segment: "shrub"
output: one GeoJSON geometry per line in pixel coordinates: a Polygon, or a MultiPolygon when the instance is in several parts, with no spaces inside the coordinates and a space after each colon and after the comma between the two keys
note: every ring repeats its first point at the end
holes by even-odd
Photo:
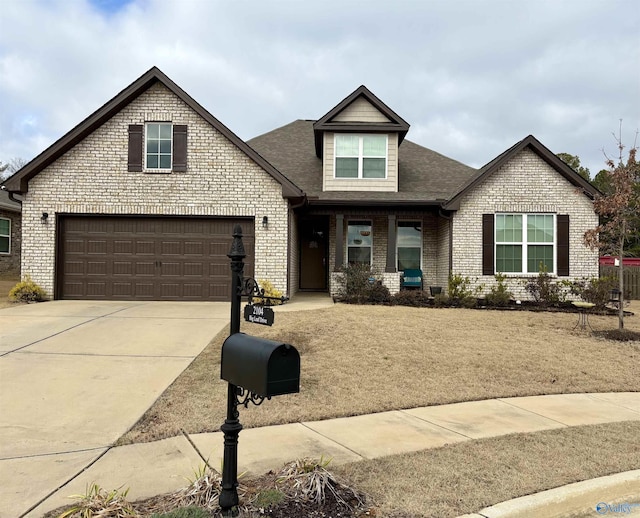
{"type": "Polygon", "coordinates": [[[531,294],[536,302],[543,306],[550,306],[557,305],[565,301],[566,296],[560,285],[554,282],[548,272],[546,267],[541,262],[538,276],[524,283],[526,291],[531,294]]]}
{"type": "Polygon", "coordinates": [[[596,307],[603,308],[609,302],[611,290],[617,287],[619,281],[614,277],[604,277],[600,278],[594,278],[580,281],[576,281],[571,284],[571,293],[579,296],[583,300],[595,304],[596,307]]]}
{"type": "Polygon", "coordinates": [[[373,285],[370,286],[369,294],[367,300],[367,302],[374,304],[389,304],[391,300],[391,296],[388,288],[383,285],[381,281],[375,281],[373,285]]]}
{"type": "Polygon", "coordinates": [[[402,290],[391,297],[391,302],[393,305],[397,305],[415,307],[425,307],[430,305],[430,299],[426,292],[419,290],[402,290]]]}
{"type": "Polygon", "coordinates": [[[25,302],[29,303],[46,301],[47,295],[45,291],[31,279],[29,275],[26,275],[24,279],[16,284],[9,292],[9,299],[16,302],[25,302]]]}
{"type": "MultiPolygon", "coordinates": [[[[283,294],[280,290],[276,289],[274,286],[269,280],[263,279],[264,280],[259,280],[258,284],[260,285],[261,291],[264,290],[264,296],[271,297],[281,298],[283,294]]],[[[279,305],[283,303],[282,300],[276,300],[268,299],[260,297],[254,297],[252,300],[254,304],[275,305],[279,305]]]]}
{"type": "Polygon", "coordinates": [[[448,287],[449,305],[471,308],[477,306],[477,300],[475,295],[483,289],[482,285],[478,286],[472,291],[470,288],[471,280],[468,276],[464,277],[459,274],[450,273],[448,280],[448,287]]]}
{"type": "Polygon", "coordinates": [[[489,292],[485,298],[488,305],[500,307],[508,306],[512,297],[512,293],[508,290],[505,282],[507,277],[501,273],[496,273],[495,278],[497,282],[497,285],[491,287],[489,292]]]}
{"type": "Polygon", "coordinates": [[[118,488],[108,492],[95,483],[92,484],[87,486],[85,494],[75,495],[71,497],[79,501],[76,504],[58,516],[58,518],[79,518],[104,516],[123,517],[121,518],[138,516],[131,503],[126,500],[128,489],[121,492],[118,488]]]}
{"type": "Polygon", "coordinates": [[[357,304],[363,304],[369,301],[373,285],[370,279],[376,279],[371,266],[362,264],[354,263],[343,267],[343,281],[338,293],[339,298],[348,303],[357,304]]]}
{"type": "Polygon", "coordinates": [[[447,307],[451,306],[451,301],[447,294],[440,293],[440,294],[435,295],[434,300],[434,306],[438,308],[447,307]]]}

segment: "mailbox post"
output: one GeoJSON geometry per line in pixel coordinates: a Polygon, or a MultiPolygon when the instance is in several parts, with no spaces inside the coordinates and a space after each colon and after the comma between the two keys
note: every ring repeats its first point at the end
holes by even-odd
{"type": "Polygon", "coordinates": [[[221,378],[228,382],[227,399],[227,417],[220,430],[224,433],[224,449],[222,479],[222,489],[219,499],[222,514],[225,518],[238,516],[237,470],[238,436],[243,427],[239,421],[238,405],[248,406],[249,402],[258,405],[271,396],[299,392],[300,360],[298,351],[291,345],[250,336],[240,333],[240,309],[242,296],[258,296],[265,300],[264,290],[260,291],[254,279],[244,279],[243,275],[245,252],[242,240],[242,230],[240,225],[235,225],[233,235],[233,242],[228,256],[231,260],[232,280],[230,335],[225,341],[222,348],[221,369],[221,378]]]}

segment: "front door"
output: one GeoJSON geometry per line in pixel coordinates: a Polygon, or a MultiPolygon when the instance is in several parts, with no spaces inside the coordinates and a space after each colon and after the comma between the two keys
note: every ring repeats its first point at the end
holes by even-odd
{"type": "Polygon", "coordinates": [[[300,220],[300,284],[299,288],[302,290],[310,290],[323,291],[327,290],[328,234],[328,217],[313,217],[300,220]]]}

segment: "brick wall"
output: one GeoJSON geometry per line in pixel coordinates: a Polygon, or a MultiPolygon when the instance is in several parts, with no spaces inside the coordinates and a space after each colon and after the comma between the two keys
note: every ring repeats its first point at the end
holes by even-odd
{"type": "Polygon", "coordinates": [[[287,291],[288,202],[282,198],[281,185],[161,84],[157,83],[29,182],[23,205],[23,223],[22,274],[28,274],[48,292],[53,294],[55,257],[56,213],[79,213],[255,217],[255,276],[259,279],[268,279],[280,290],[287,291]],[[186,172],[168,174],[127,172],[128,124],[142,124],[148,120],[167,121],[188,126],[188,166],[186,172]],[[42,212],[49,212],[49,222],[44,226],[39,219],[42,212]],[[264,215],[269,217],[268,229],[263,229],[261,223],[264,215]]]}
{"type": "Polygon", "coordinates": [[[13,276],[18,277],[20,274],[21,248],[22,244],[22,237],[21,214],[18,212],[0,209],[0,218],[6,219],[10,220],[10,254],[0,254],[0,276],[13,276]]]}
{"type": "MultiPolygon", "coordinates": [[[[495,282],[494,276],[482,276],[482,213],[519,212],[525,213],[540,212],[570,215],[570,276],[561,279],[572,279],[598,276],[598,253],[585,247],[582,241],[584,232],[598,224],[598,218],[593,209],[593,202],[531,150],[525,149],[464,197],[453,219],[453,258],[452,271],[473,278],[474,285],[485,284],[485,294],[495,282]]],[[[528,298],[523,286],[528,276],[511,276],[508,282],[509,288],[517,298],[528,298]]]]}

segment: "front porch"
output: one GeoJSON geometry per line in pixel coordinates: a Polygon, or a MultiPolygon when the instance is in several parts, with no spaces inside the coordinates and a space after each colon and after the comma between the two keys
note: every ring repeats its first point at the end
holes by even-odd
{"type": "Polygon", "coordinates": [[[424,289],[428,291],[430,286],[446,287],[450,268],[450,219],[429,206],[424,210],[387,210],[366,208],[343,211],[336,210],[301,214],[297,220],[299,237],[296,263],[299,271],[298,289],[302,291],[326,291],[335,296],[340,288],[343,266],[356,263],[370,265],[374,274],[393,294],[400,291],[403,272],[408,269],[418,269],[422,271],[424,289]]]}

